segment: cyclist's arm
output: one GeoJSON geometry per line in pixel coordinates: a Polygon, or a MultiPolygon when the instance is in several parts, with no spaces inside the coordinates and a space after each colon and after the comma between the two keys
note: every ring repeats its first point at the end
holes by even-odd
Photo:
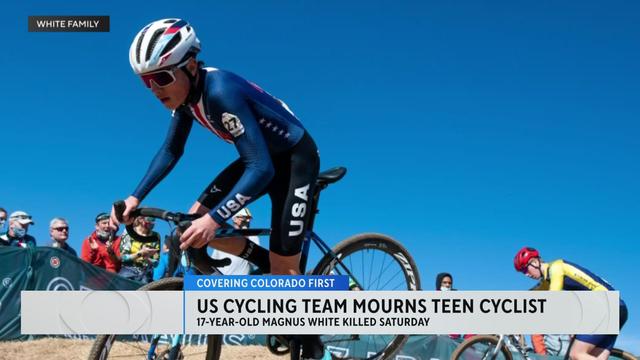
{"type": "Polygon", "coordinates": [[[223,200],[211,209],[209,214],[218,224],[222,224],[242,208],[255,199],[273,178],[275,171],[267,145],[256,119],[244,98],[239,92],[234,94],[233,89],[228,89],[224,95],[214,95],[214,101],[221,106],[221,118],[232,118],[231,123],[227,122],[225,128],[232,134],[234,143],[245,166],[245,171],[236,184],[223,200]]]}
{"type": "Polygon", "coordinates": [[[183,154],[185,145],[193,124],[193,120],[185,115],[177,109],[173,114],[171,124],[165,141],[153,160],[148,169],[146,174],[132,195],[141,202],[148,194],[173,168],[183,154]]]}
{"type": "Polygon", "coordinates": [[[564,264],[561,260],[557,260],[550,264],[548,269],[549,279],[549,284],[550,282],[549,289],[551,291],[558,291],[563,290],[564,280],[564,264]]]}

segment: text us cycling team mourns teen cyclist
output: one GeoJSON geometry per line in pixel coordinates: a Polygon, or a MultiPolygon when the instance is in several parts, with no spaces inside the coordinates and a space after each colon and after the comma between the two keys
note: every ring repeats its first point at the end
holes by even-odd
{"type": "MultiPolygon", "coordinates": [[[[248,260],[265,272],[276,274],[298,274],[301,248],[309,215],[306,211],[309,205],[319,171],[319,155],[313,139],[286,104],[263,90],[257,85],[230,72],[205,66],[195,59],[200,50],[200,43],[192,26],[182,19],[163,19],[147,24],[135,37],[130,47],[129,60],[134,71],[163,105],[172,111],[171,121],[166,138],[136,189],[125,201],[124,221],[130,223],[129,214],[173,168],[182,155],[192,126],[196,122],[236,148],[240,157],[226,167],[204,190],[188,212],[208,215],[198,218],[181,236],[181,248],[210,246],[248,260]],[[267,250],[242,237],[215,241],[215,231],[241,209],[264,194],[269,194],[272,204],[271,232],[269,255],[267,250]]],[[[318,336],[305,336],[302,340],[304,358],[330,358],[330,354],[324,350],[318,336]]],[[[114,228],[119,224],[112,209],[111,221],[114,228]]]]}
{"type": "MultiPolygon", "coordinates": [[[[577,291],[611,291],[615,290],[608,282],[585,268],[574,263],[560,259],[548,263],[543,261],[537,249],[524,247],[515,255],[514,264],[515,269],[534,279],[540,280],[540,285],[533,290],[545,290],[558,291],[562,290],[577,291]]],[[[570,350],[571,359],[595,358],[602,359],[607,359],[615,343],[617,335],[576,335],[570,350]]],[[[619,311],[619,328],[623,327],[628,317],[628,312],[625,302],[620,298],[619,311]]]]}

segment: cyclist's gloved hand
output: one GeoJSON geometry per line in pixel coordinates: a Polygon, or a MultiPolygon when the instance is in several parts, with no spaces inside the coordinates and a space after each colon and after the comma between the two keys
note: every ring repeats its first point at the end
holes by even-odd
{"type": "Polygon", "coordinates": [[[184,231],[180,238],[181,243],[180,250],[187,250],[189,247],[200,248],[208,244],[209,241],[215,239],[216,230],[221,226],[216,223],[210,215],[207,214],[191,222],[190,227],[184,231]]]}
{"type": "MultiPolygon", "coordinates": [[[[130,196],[124,201],[125,207],[123,214],[123,220],[122,218],[124,224],[129,225],[133,222],[134,219],[129,217],[129,214],[138,207],[140,202],[136,197],[130,196]]],[[[112,208],[110,218],[110,226],[113,231],[117,231],[120,222],[117,218],[115,209],[112,205],[112,208]]]]}

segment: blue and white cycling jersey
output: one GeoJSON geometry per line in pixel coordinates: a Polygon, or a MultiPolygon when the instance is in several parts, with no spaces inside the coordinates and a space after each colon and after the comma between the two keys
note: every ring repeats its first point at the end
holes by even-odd
{"type": "Polygon", "coordinates": [[[265,188],[274,176],[274,168],[271,155],[282,153],[290,149],[299,142],[305,132],[303,125],[283,102],[263,90],[258,86],[230,72],[213,68],[203,68],[199,74],[205,80],[200,82],[201,93],[197,102],[181,107],[173,112],[171,124],[166,139],[153,160],[146,174],[132,195],[141,201],[173,168],[183,153],[187,138],[195,121],[227,142],[234,144],[245,166],[245,171],[235,186],[219,204],[211,209],[210,214],[219,225],[256,198],[265,188]]]}

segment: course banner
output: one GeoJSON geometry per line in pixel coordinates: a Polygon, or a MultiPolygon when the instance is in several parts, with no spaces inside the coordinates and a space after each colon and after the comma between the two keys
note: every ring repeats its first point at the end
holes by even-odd
{"type": "Polygon", "coordinates": [[[218,334],[428,334],[465,333],[517,333],[521,334],[550,333],[617,334],[619,326],[619,293],[603,291],[582,292],[474,291],[442,292],[412,291],[166,291],[156,292],[120,291],[44,292],[22,291],[22,334],[138,334],[161,333],[218,334]]]}

